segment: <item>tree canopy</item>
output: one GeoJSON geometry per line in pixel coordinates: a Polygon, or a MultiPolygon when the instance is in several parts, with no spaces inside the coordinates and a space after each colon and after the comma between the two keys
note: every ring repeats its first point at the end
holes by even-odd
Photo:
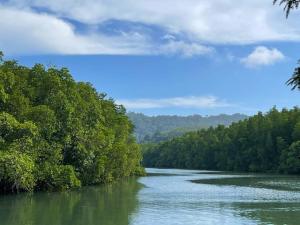
{"type": "Polygon", "coordinates": [[[202,128],[208,128],[211,126],[216,126],[220,124],[227,126],[234,122],[247,118],[246,115],[235,113],[237,114],[229,115],[223,114],[212,116],[191,115],[189,116],[165,115],[153,116],[147,116],[141,113],[135,113],[131,112],[127,114],[133,123],[135,127],[135,134],[139,143],[152,142],[158,142],[169,139],[173,137],[179,136],[189,131],[193,131],[198,130],[202,128]]]}
{"type": "Polygon", "coordinates": [[[180,137],[175,138],[171,140],[157,144],[148,144],[143,146],[144,156],[143,162],[145,166],[150,167],[198,169],[213,170],[241,171],[250,172],[276,172],[296,174],[300,174],[300,109],[296,108],[289,110],[285,109],[278,111],[275,107],[265,115],[261,113],[242,121],[235,123],[227,127],[221,125],[215,128],[204,129],[194,132],[190,132],[180,137]]]}
{"type": "Polygon", "coordinates": [[[4,54],[0,54],[0,191],[10,192],[40,190],[63,190],[84,185],[109,182],[118,178],[142,173],[143,169],[140,165],[141,153],[133,135],[133,126],[126,115],[126,111],[123,106],[116,105],[112,99],[108,99],[105,94],[99,93],[89,83],[75,82],[67,68],[45,68],[42,64],[37,64],[31,68],[20,65],[15,61],[5,61],[1,58],[4,54]]]}

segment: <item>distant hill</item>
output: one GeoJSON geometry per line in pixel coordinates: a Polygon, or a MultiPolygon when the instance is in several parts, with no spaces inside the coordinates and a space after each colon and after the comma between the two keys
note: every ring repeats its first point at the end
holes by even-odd
{"type": "Polygon", "coordinates": [[[178,136],[183,134],[183,133],[213,126],[222,125],[229,126],[231,123],[246,119],[248,116],[241,114],[236,114],[230,115],[222,114],[215,116],[203,116],[199,115],[183,116],[171,116],[167,115],[157,116],[147,116],[141,113],[135,113],[131,112],[127,114],[135,126],[135,132],[138,142],[157,142],[164,141],[170,138],[178,136]]]}

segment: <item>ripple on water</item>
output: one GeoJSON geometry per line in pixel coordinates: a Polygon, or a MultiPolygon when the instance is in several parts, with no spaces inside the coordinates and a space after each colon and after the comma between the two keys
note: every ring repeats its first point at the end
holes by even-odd
{"type": "MultiPolygon", "coordinates": [[[[140,178],[139,181],[147,187],[140,191],[138,197],[140,205],[139,210],[134,216],[132,220],[132,225],[173,224],[188,224],[192,225],[197,224],[296,224],[300,219],[300,193],[298,191],[300,179],[298,177],[257,175],[249,174],[230,174],[202,171],[174,170],[174,174],[178,176],[152,176],[140,178]]],[[[159,173],[172,174],[172,170],[148,169],[152,173],[159,173]]]]}

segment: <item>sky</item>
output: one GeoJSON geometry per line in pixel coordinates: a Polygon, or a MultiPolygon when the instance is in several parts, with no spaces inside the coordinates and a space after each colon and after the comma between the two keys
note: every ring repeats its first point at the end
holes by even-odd
{"type": "Polygon", "coordinates": [[[292,91],[285,83],[290,77],[300,58],[299,50],[300,44],[300,11],[294,11],[287,20],[281,6],[272,6],[272,0],[240,0],[238,4],[236,0],[121,0],[0,0],[0,49],[5,53],[5,59],[16,59],[21,64],[31,66],[37,63],[42,63],[47,67],[68,67],[75,80],[90,82],[100,92],[104,92],[115,100],[117,104],[123,104],[129,111],[140,112],[150,115],[170,114],[183,115],[197,114],[208,115],[242,113],[251,115],[260,111],[267,112],[272,106],[291,108],[299,104],[299,91],[292,91]]]}

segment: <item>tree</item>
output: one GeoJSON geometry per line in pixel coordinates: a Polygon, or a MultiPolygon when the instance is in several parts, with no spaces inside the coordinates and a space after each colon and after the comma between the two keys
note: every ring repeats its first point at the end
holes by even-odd
{"type": "Polygon", "coordinates": [[[141,153],[133,134],[133,126],[126,114],[126,109],[122,106],[116,105],[112,99],[107,99],[104,94],[98,93],[91,84],[75,81],[67,69],[45,68],[42,64],[37,64],[31,68],[19,65],[16,61],[3,61],[0,53],[0,191],[7,191],[62,190],[78,187],[82,185],[96,184],[108,182],[124,177],[143,174],[143,169],[141,165],[141,153]]]}
{"type": "Polygon", "coordinates": [[[35,185],[34,170],[34,162],[30,156],[20,153],[13,151],[9,152],[0,152],[0,186],[2,192],[7,192],[32,191],[35,185]]]}
{"type": "Polygon", "coordinates": [[[300,159],[300,111],[298,107],[291,110],[283,109],[281,112],[274,108],[266,114],[259,113],[245,120],[233,124],[228,127],[223,126],[219,126],[215,128],[204,129],[194,132],[189,132],[182,136],[167,141],[154,144],[149,143],[142,145],[144,157],[143,162],[145,166],[152,167],[169,167],[195,169],[224,170],[236,171],[259,172],[263,172],[300,173],[300,159]]]}
{"type": "MultiPolygon", "coordinates": [[[[293,75],[287,82],[287,84],[292,86],[292,90],[296,89],[300,90],[300,67],[296,67],[298,68],[295,68],[293,75]]],[[[299,62],[300,64],[300,61],[299,62]]]]}
{"type": "Polygon", "coordinates": [[[283,161],[283,165],[285,168],[286,172],[293,174],[299,174],[300,172],[300,159],[299,161],[300,155],[300,141],[296,141],[298,142],[294,142],[286,151],[285,153],[286,155],[284,163],[283,161]]]}

